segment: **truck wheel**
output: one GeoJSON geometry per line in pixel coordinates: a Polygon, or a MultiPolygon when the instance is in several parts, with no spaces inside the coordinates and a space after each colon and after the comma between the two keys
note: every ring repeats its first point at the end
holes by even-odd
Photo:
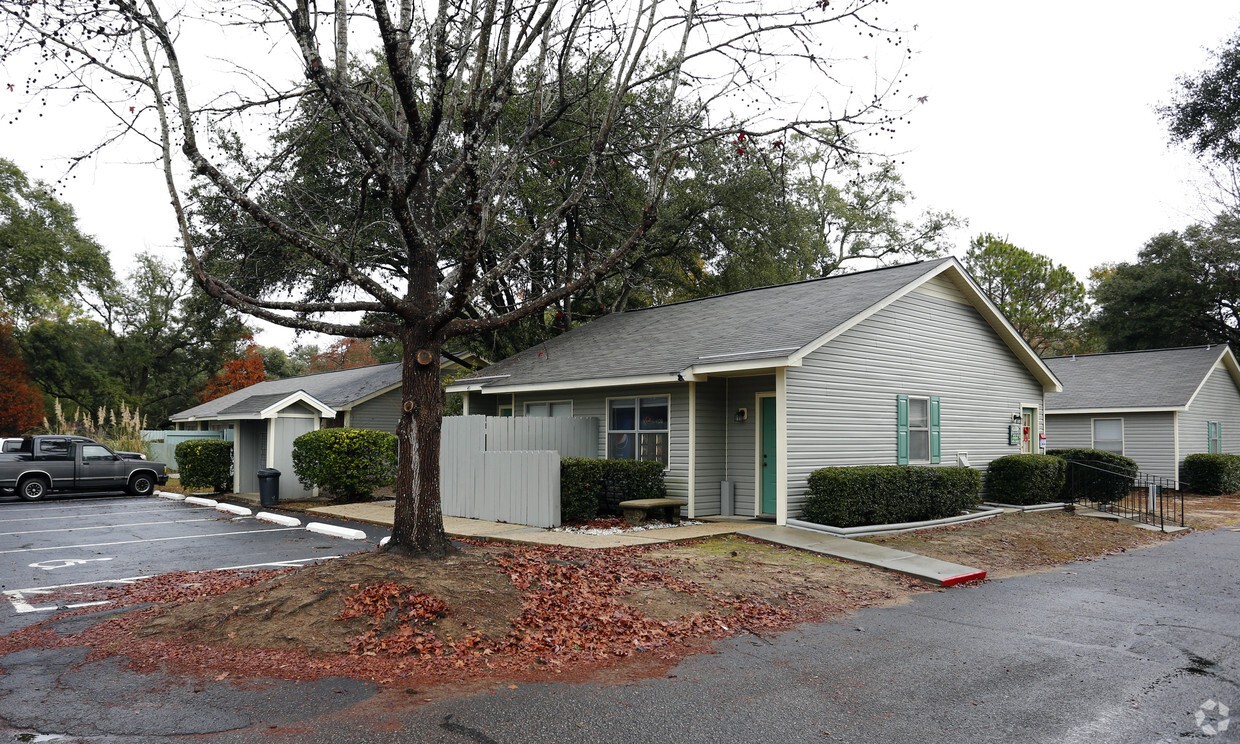
{"type": "Polygon", "coordinates": [[[149,475],[142,472],[131,477],[127,489],[129,494],[137,496],[147,496],[154,492],[154,479],[149,475]]]}
{"type": "Polygon", "coordinates": [[[29,501],[37,501],[43,499],[49,492],[50,486],[46,479],[38,476],[33,476],[22,480],[17,489],[17,494],[22,500],[29,501]]]}

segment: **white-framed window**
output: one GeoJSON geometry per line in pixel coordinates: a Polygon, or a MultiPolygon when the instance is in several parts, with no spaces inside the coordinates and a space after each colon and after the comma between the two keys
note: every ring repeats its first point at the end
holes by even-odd
{"type": "Polygon", "coordinates": [[[937,464],[941,462],[941,407],[940,398],[936,396],[903,395],[897,395],[897,464],[904,465],[915,463],[937,464]]]}
{"type": "Polygon", "coordinates": [[[909,396],[909,462],[930,462],[930,430],[929,397],[917,397],[909,396]]]}
{"type": "Polygon", "coordinates": [[[525,404],[524,415],[534,417],[572,417],[572,400],[567,401],[551,401],[529,402],[525,404]]]}
{"type": "Polygon", "coordinates": [[[1109,451],[1120,455],[1124,455],[1124,431],[1122,418],[1100,418],[1092,420],[1092,432],[1093,440],[1092,445],[1094,449],[1109,451]]]}
{"type": "Polygon", "coordinates": [[[1221,422],[1217,421],[1208,421],[1208,453],[1215,454],[1222,454],[1222,445],[1221,422]]]}
{"type": "Polygon", "coordinates": [[[607,414],[607,459],[634,459],[660,462],[666,469],[668,458],[670,397],[665,396],[653,396],[609,399],[607,414]]]}

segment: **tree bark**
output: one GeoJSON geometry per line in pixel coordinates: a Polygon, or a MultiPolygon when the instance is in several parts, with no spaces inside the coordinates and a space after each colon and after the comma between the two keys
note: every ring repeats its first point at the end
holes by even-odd
{"type": "Polygon", "coordinates": [[[439,366],[441,341],[420,329],[407,329],[403,335],[402,415],[397,428],[398,444],[398,471],[395,489],[395,510],[392,536],[385,549],[395,554],[410,556],[442,557],[456,551],[444,531],[442,513],[439,463],[441,444],[443,394],[439,366]]]}

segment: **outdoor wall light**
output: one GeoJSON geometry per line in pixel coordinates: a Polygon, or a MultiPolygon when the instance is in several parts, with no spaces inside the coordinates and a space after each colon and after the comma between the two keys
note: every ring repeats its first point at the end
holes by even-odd
{"type": "Polygon", "coordinates": [[[734,417],[736,423],[740,424],[744,423],[747,419],[747,409],[743,408],[739,408],[734,417]]]}

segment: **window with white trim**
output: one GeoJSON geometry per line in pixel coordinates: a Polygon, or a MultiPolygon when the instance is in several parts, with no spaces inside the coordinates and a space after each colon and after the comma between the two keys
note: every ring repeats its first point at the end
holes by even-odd
{"type": "Polygon", "coordinates": [[[615,399],[608,400],[607,459],[634,459],[659,462],[666,467],[668,463],[669,423],[669,396],[653,396],[615,399]]]}
{"type": "Polygon", "coordinates": [[[572,401],[543,401],[541,402],[530,402],[525,404],[525,416],[536,417],[572,417],[572,401]]]}
{"type": "Polygon", "coordinates": [[[1112,452],[1123,456],[1124,447],[1123,424],[1123,418],[1110,418],[1108,419],[1093,419],[1093,448],[1112,452]]]}
{"type": "Polygon", "coordinates": [[[1220,454],[1224,451],[1222,449],[1221,432],[1221,422],[1215,421],[1208,421],[1208,453],[1215,454],[1220,454]]]}
{"type": "Polygon", "coordinates": [[[941,405],[939,396],[921,396],[897,395],[897,464],[924,463],[937,464],[941,462],[941,426],[940,415],[941,405]]]}

